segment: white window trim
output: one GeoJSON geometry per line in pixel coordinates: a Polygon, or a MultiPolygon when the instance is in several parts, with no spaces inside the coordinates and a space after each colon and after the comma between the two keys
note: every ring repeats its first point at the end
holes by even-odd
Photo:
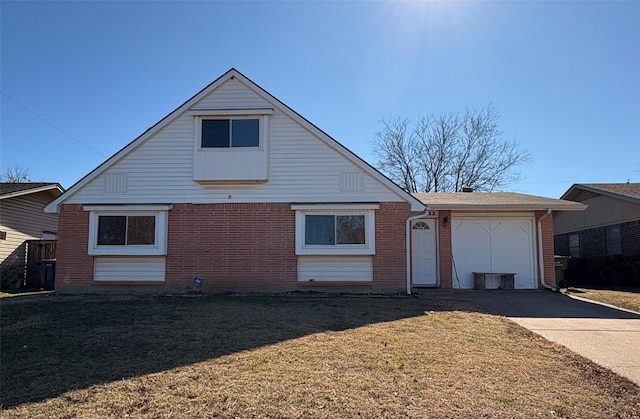
{"type": "Polygon", "coordinates": [[[306,204],[294,204],[291,209],[296,210],[296,255],[375,255],[375,209],[380,207],[376,204],[365,204],[361,205],[345,204],[341,205],[331,204],[310,205],[306,204]],[[364,215],[365,225],[365,244],[331,245],[309,245],[305,244],[305,229],[306,215],[364,215]]]}
{"type": "Polygon", "coordinates": [[[89,205],[82,207],[86,210],[90,211],[89,228],[88,249],[89,255],[167,255],[168,218],[168,211],[173,207],[170,205],[134,205],[118,206],[89,205]],[[97,245],[98,233],[98,224],[99,216],[155,216],[155,239],[153,245],[97,245]]]}

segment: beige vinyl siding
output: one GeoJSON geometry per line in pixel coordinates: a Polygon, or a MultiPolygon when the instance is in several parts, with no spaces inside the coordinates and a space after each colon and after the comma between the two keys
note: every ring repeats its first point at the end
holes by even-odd
{"type": "MultiPolygon", "coordinates": [[[[3,261],[17,249],[27,240],[41,239],[44,231],[57,232],[58,224],[58,218],[57,214],[47,214],[43,212],[43,207],[52,200],[51,195],[45,192],[44,192],[4,199],[0,200],[0,231],[6,231],[7,235],[7,240],[0,240],[0,261],[3,261]]],[[[21,249],[21,254],[16,256],[24,258],[24,251],[21,249]]]]}
{"type": "Polygon", "coordinates": [[[372,257],[368,256],[300,256],[298,259],[298,281],[315,281],[319,282],[328,281],[373,281],[373,262],[372,257]]]}
{"type": "MultiPolygon", "coordinates": [[[[69,198],[65,203],[164,203],[169,200],[173,203],[294,202],[397,202],[403,200],[398,194],[365,172],[359,167],[276,107],[273,114],[269,116],[268,182],[258,184],[239,184],[235,183],[199,184],[193,180],[195,133],[194,116],[185,113],[176,119],[69,198]],[[104,176],[112,173],[126,173],[126,184],[121,193],[113,192],[105,193],[104,176]],[[349,173],[352,178],[360,178],[354,173],[362,173],[361,187],[345,190],[343,173],[349,173]]],[[[229,80],[192,108],[217,109],[269,107],[273,105],[235,80],[229,80]]]]}
{"type": "Polygon", "coordinates": [[[107,256],[105,257],[95,257],[94,262],[94,281],[164,281],[165,277],[165,257],[111,257],[107,256]]]}
{"type": "Polygon", "coordinates": [[[558,212],[554,214],[554,234],[561,234],[586,229],[600,227],[614,224],[618,224],[634,220],[640,219],[640,205],[632,202],[602,195],[594,197],[581,202],[588,205],[587,210],[580,212],[558,212]]]}

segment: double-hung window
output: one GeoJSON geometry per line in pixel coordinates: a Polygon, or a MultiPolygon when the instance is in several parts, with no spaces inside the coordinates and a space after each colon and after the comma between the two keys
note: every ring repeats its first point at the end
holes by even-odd
{"type": "Polygon", "coordinates": [[[165,255],[167,239],[167,213],[171,205],[132,205],[122,206],[92,205],[83,207],[90,212],[89,233],[89,254],[94,255],[165,255]]]}
{"type": "Polygon", "coordinates": [[[311,205],[300,204],[291,206],[296,212],[296,253],[300,255],[338,255],[342,254],[363,255],[371,255],[375,253],[375,219],[374,215],[377,204],[311,205]]]}

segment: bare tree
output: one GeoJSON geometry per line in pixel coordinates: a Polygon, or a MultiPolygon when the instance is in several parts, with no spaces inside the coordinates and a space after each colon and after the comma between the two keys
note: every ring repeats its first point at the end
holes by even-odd
{"type": "Polygon", "coordinates": [[[1,176],[2,181],[8,183],[17,183],[30,182],[32,181],[30,177],[29,170],[14,164],[13,166],[6,168],[5,172],[1,176]]]}
{"type": "Polygon", "coordinates": [[[529,153],[521,149],[517,141],[504,139],[498,125],[499,114],[491,104],[479,111],[467,111],[463,113],[444,113],[437,116],[422,117],[412,128],[407,119],[397,118],[382,122],[384,127],[375,136],[373,144],[377,167],[408,192],[456,192],[467,186],[479,191],[500,191],[519,178],[518,166],[531,160],[529,153]]]}

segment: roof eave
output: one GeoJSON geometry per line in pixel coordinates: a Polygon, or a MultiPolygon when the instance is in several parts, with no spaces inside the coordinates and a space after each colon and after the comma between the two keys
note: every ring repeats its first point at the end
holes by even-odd
{"type": "Polygon", "coordinates": [[[444,204],[424,204],[429,206],[430,209],[437,210],[449,210],[472,211],[533,211],[537,210],[568,211],[584,211],[587,206],[583,204],[577,205],[511,205],[507,204],[497,205],[492,205],[454,204],[450,205],[444,204]]]}
{"type": "Polygon", "coordinates": [[[59,192],[58,196],[65,192],[60,184],[52,184],[35,188],[27,189],[6,194],[0,196],[0,200],[5,199],[17,197],[26,195],[54,190],[58,190],[59,192]]]}

